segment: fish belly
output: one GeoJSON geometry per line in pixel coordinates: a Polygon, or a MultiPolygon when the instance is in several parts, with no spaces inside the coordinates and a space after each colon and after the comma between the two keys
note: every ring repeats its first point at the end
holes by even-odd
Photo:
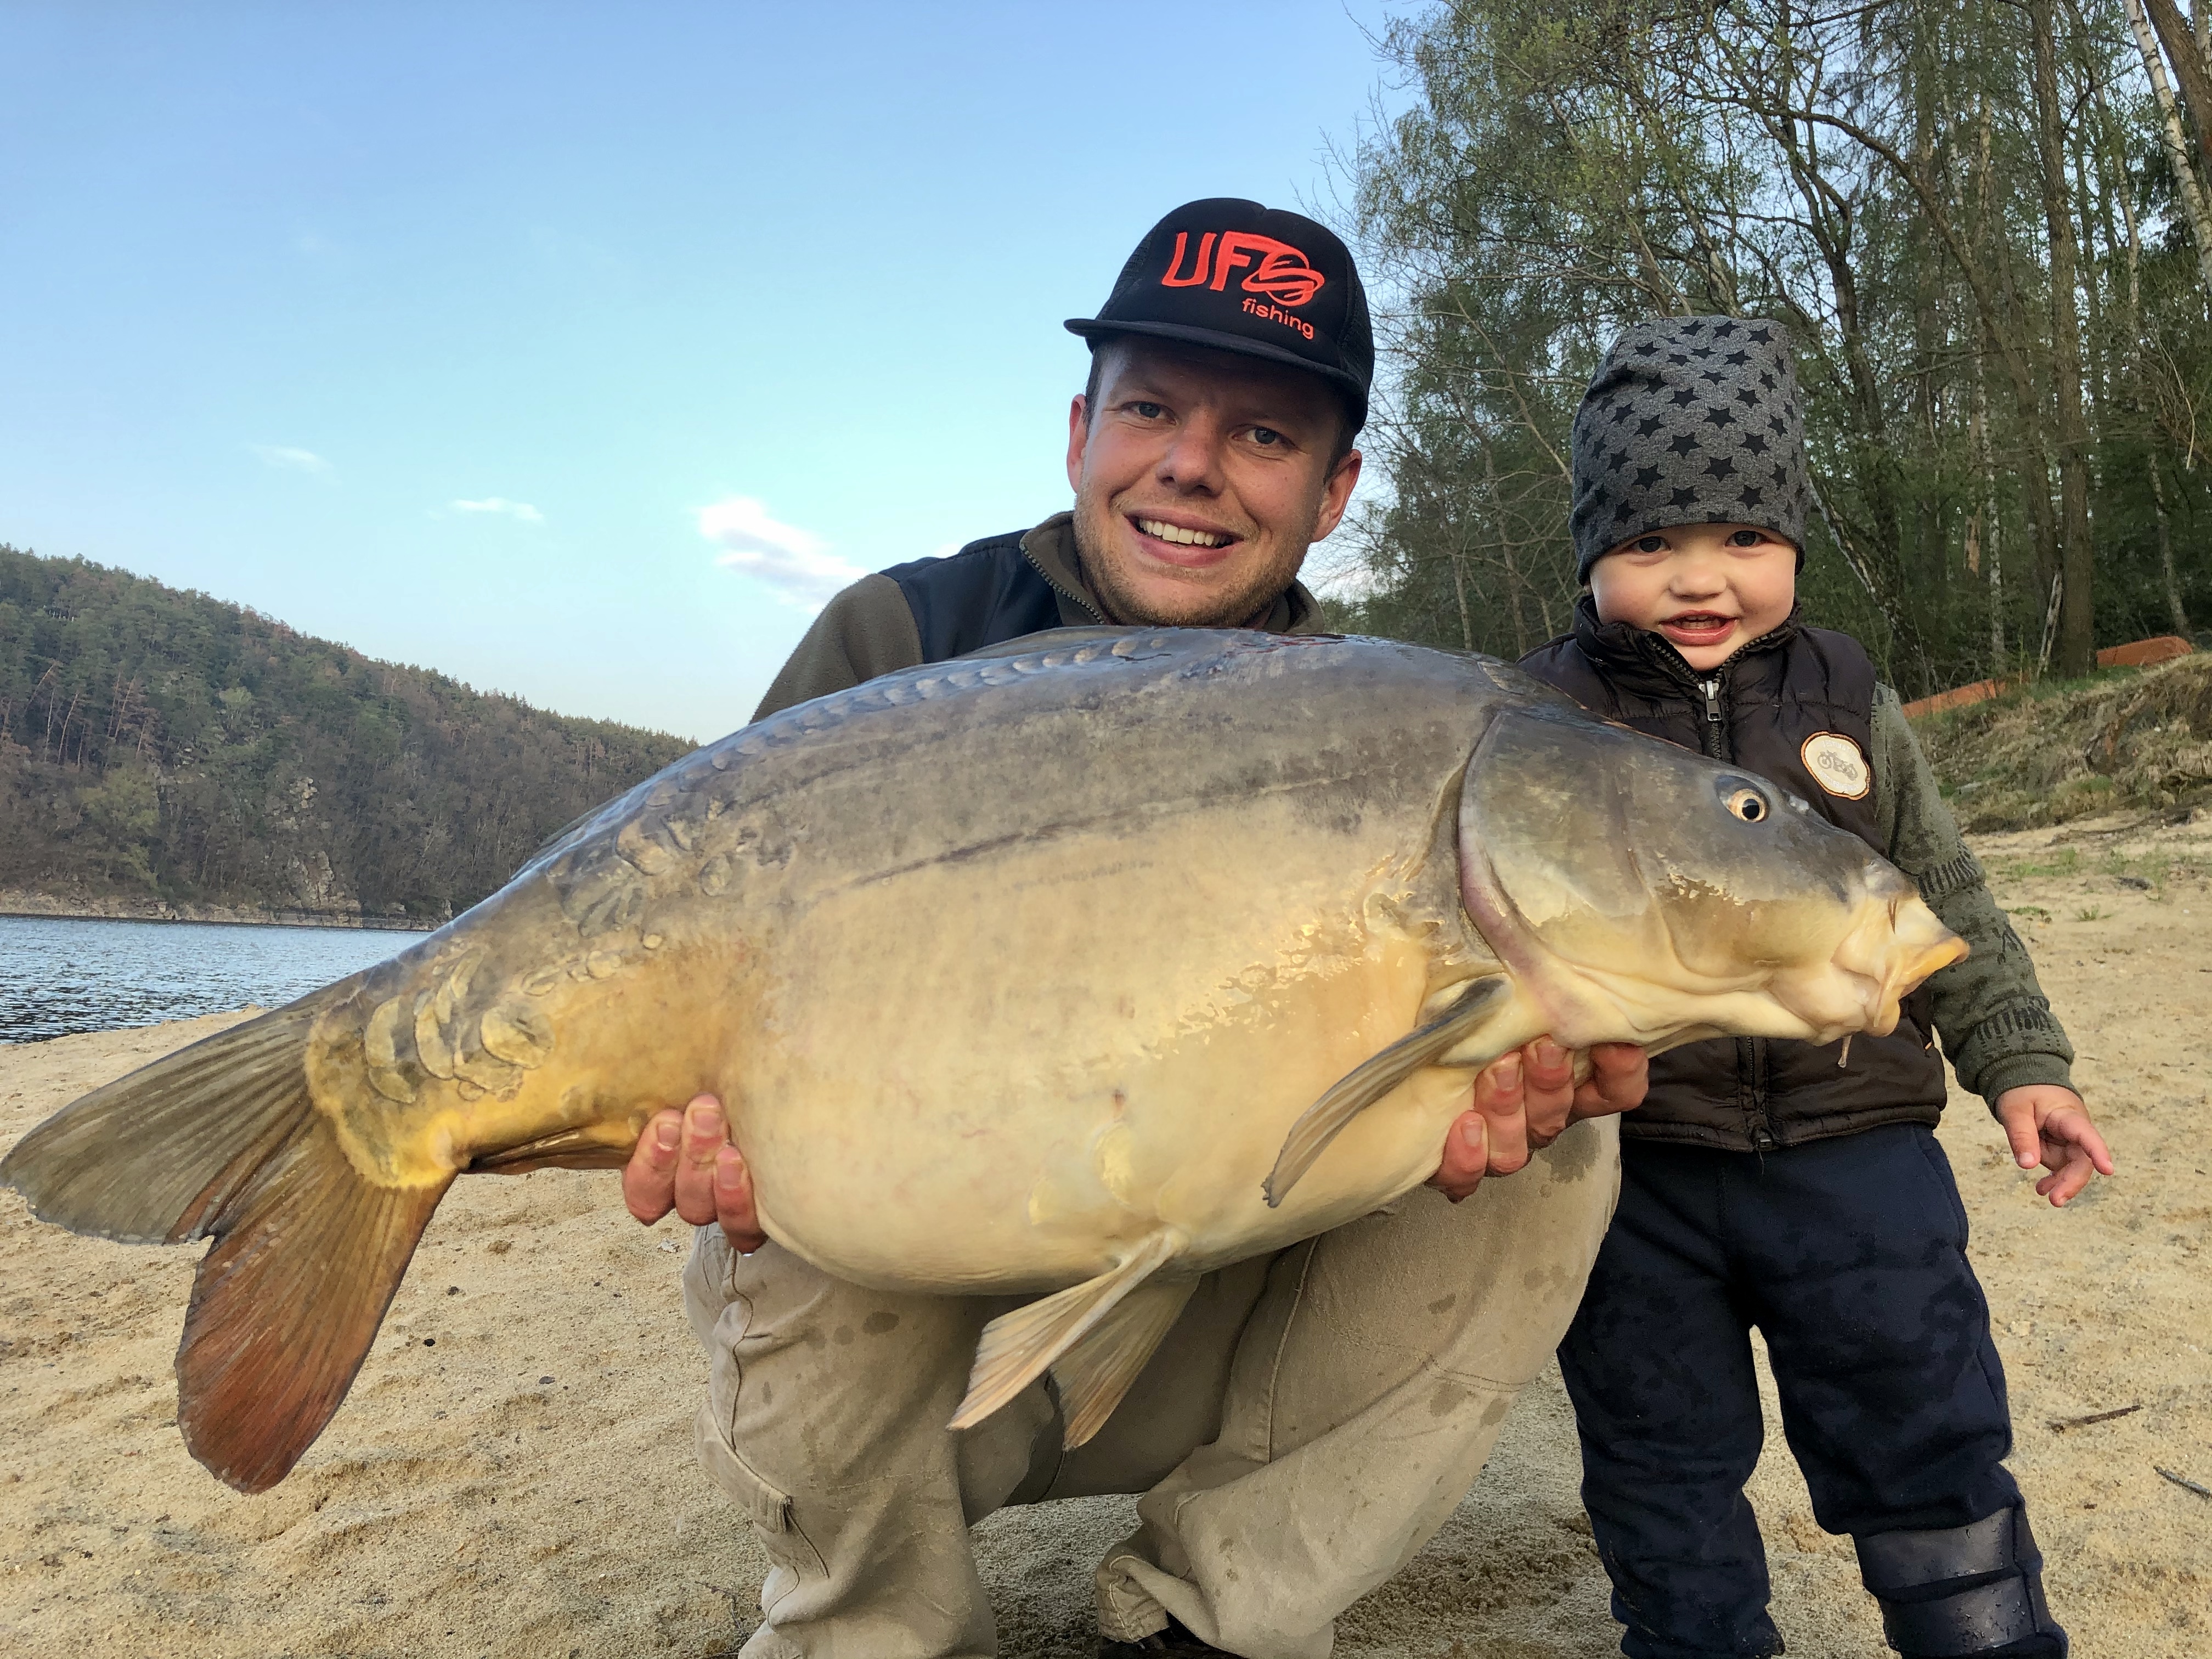
{"type": "Polygon", "coordinates": [[[1199,1271],[1287,1243],[1370,1209],[1430,1174],[1468,1084],[1463,1072],[1425,1072],[1360,1117],[1279,1211],[1267,1207],[1261,1187],[1291,1123],[1333,1083],[1414,1026],[1432,983],[1430,947],[1374,902],[1407,861],[1386,833],[1365,848],[1315,836],[1290,804],[1243,804],[1125,834],[1061,836],[814,894],[777,933],[757,1042],[730,1057],[726,1085],[770,1234],[836,1276],[884,1287],[972,1291],[1052,1289],[1096,1275],[1166,1224],[1188,1238],[1178,1266],[1199,1271]]]}

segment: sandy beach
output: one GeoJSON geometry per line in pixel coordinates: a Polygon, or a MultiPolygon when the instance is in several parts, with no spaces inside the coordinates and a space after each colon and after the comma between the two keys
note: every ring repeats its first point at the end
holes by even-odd
{"type": "MultiPolygon", "coordinates": [[[[191,1463],[178,1439],[171,1363],[197,1252],[106,1245],[37,1224],[14,1194],[0,1194],[0,1656],[508,1656],[514,1659],[730,1655],[753,1626],[763,1561],[739,1516],[694,1467],[688,1430],[705,1369],[681,1311],[678,1277],[688,1229],[640,1229],[622,1210],[613,1176],[557,1172],[461,1182],[438,1212],[349,1400],[289,1480],[259,1498],[236,1496],[191,1463]]],[[[2019,1473],[2050,1565],[2049,1595],[2084,1659],[2181,1659],[2212,1650],[2212,1502],[2157,1471],[2212,1487],[2212,1179],[2208,1031],[2212,1030],[2212,824],[2094,820],[1977,841],[2081,1054],[2077,1075],[2123,1166],[2063,1213],[2040,1204],[1978,1102],[1957,1097],[1942,1132],[1962,1185],[2014,1396],[2019,1473]]],[[[1604,1582],[1577,1500],[1571,1425],[1554,1370],[1523,1395],[1475,1492],[1413,1565],[1341,1620],[1340,1655],[1590,1659],[1615,1651],[1604,1582]]],[[[1009,1656],[1088,1656],[1091,1566],[1129,1521],[1129,1500],[1101,1499],[996,1515],[975,1533],[1009,1656]]],[[[1821,1534],[1773,1423],[1753,1492],[1772,1559],[1777,1619],[1798,1659],[1885,1653],[1847,1541],[1821,1534]]],[[[0,1147],[76,1095],[242,1016],[0,1048],[0,1147]]]]}

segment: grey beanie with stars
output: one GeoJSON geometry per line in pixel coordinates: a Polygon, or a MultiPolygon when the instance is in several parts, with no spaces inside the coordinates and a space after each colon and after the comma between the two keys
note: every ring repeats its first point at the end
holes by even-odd
{"type": "Polygon", "coordinates": [[[1625,540],[1684,524],[1740,523],[1767,530],[1802,550],[1810,496],[1797,386],[1786,331],[1771,320],[1704,316],[1660,319],[1633,325],[1616,340],[1589,386],[1572,425],[1572,532],[1579,579],[1586,583],[1595,561],[1625,540]]]}

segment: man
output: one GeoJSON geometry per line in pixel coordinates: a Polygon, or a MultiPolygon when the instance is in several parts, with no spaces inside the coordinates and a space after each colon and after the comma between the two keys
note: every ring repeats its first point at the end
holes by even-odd
{"type": "MultiPolygon", "coordinates": [[[[1569,1057],[1545,1040],[1487,1068],[1446,1142],[1432,1188],[1311,1242],[1211,1274],[1104,1429],[1065,1453],[1057,1395],[1042,1381],[975,1429],[948,1431],[983,1324],[1026,1298],[895,1295],[842,1284],[763,1237],[744,1166],[710,1097],[655,1117],[625,1172],[625,1199],[641,1221],[677,1211],[702,1226],[686,1275],[687,1305],[714,1365],[697,1438],[709,1475],[748,1510],[773,1565],[746,1659],[981,1659],[997,1647],[966,1528],[1000,1505],[1103,1492],[1143,1492],[1138,1530],[1110,1552],[1097,1574],[1103,1655],[1237,1653],[1260,1659],[1316,1659],[1329,1651],[1335,1614],[1399,1570],[1453,1510],[1480,1470],[1514,1394],[1548,1358],[1570,1320],[1610,1212],[1617,1180],[1612,1115],[1641,1099],[1645,1068],[1636,1049],[1600,1050],[1589,1083],[1571,1086],[1569,1057]]],[[[1091,381],[1071,405],[1067,468],[1076,506],[1034,528],[866,577],[831,601],[771,688],[759,714],[1047,628],[1123,623],[1319,631],[1319,606],[1296,577],[1309,545],[1336,527],[1358,477],[1373,351],[1365,302],[1348,252],[1317,223],[1242,200],[1212,199],[1174,211],[1139,245],[1099,317],[1066,325],[1091,344],[1091,381]]]]}

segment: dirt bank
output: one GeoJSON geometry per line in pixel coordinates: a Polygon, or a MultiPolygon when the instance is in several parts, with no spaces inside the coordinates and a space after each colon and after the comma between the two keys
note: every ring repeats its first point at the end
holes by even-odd
{"type": "MultiPolygon", "coordinates": [[[[750,1626],[763,1563],[737,1516],[693,1468],[687,1427],[704,1371],[679,1310],[680,1230],[640,1230],[622,1213],[611,1176],[555,1173],[462,1182],[437,1215],[352,1398],[292,1478],[263,1498],[239,1498],[193,1466],[178,1443],[169,1364],[191,1273],[189,1255],[78,1240],[33,1223],[13,1194],[0,1198],[0,1655],[511,1656],[513,1659],[726,1654],[750,1626]]],[[[2159,1476],[2155,1465],[2212,1486],[2212,1286],[2208,1286],[2208,1030],[2212,1030],[2212,824],[2134,829],[2095,819],[1979,841],[2083,1054],[2080,1072],[2124,1167],[2063,1214],[2038,1204],[1977,1102],[1957,1103],[1943,1133],[1966,1196],[2013,1388],[2021,1474],[2051,1568],[2050,1593],[2085,1659],[2183,1659],[2212,1648],[2212,1503],[2159,1476]],[[2051,1425],[2134,1406],[2128,1415],[2074,1428],[2051,1425]]],[[[1476,1492],[1411,1568],[1343,1620],[1340,1655],[1592,1659],[1614,1651],[1603,1583],[1576,1498],[1571,1427],[1554,1373],[1523,1396],[1476,1492]]],[[[1000,1514],[977,1529],[1009,1656],[1088,1655],[1090,1568],[1129,1516],[1112,1499],[1000,1514]]],[[[1857,1659],[1885,1650],[1845,1543],[1820,1534],[1778,1437],[1753,1486],[1773,1559],[1778,1619],[1799,1659],[1857,1659]]],[[[227,1021],[226,1018],[0,1048],[0,1146],[76,1094],[227,1021]]]]}

